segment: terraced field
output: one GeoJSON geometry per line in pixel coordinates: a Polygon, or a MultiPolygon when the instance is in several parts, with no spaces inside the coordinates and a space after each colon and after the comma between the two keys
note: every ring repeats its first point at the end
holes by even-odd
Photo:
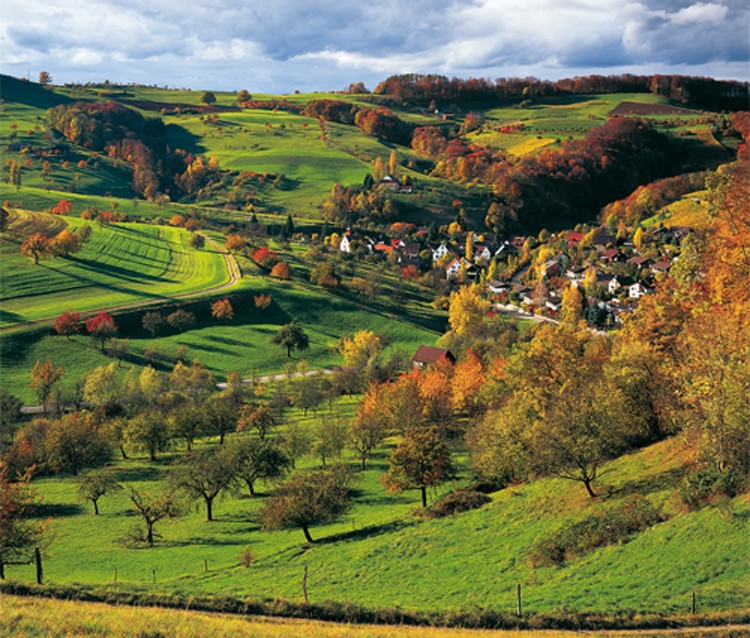
{"type": "Polygon", "coordinates": [[[31,232],[42,232],[48,236],[56,235],[66,224],[73,230],[85,223],[77,219],[63,219],[47,214],[12,210],[8,231],[0,244],[3,265],[0,293],[3,309],[0,318],[0,327],[55,317],[64,310],[87,311],[146,302],[213,289],[231,281],[224,256],[210,245],[198,252],[189,246],[190,233],[181,229],[143,224],[115,224],[100,228],[93,224],[91,238],[80,252],[70,256],[44,259],[35,267],[19,253],[20,242],[31,232]]]}

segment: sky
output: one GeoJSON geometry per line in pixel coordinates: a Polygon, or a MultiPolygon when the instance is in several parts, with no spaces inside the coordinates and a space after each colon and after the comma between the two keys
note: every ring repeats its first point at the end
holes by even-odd
{"type": "Polygon", "coordinates": [[[339,90],[361,80],[370,90],[389,75],[401,73],[436,73],[452,77],[533,77],[552,80],[579,75],[678,73],[750,81],[750,4],[745,0],[637,0],[304,0],[126,0],[25,0],[7,5],[0,15],[0,72],[36,80],[41,70],[49,71],[54,83],[87,82],[137,83],[182,88],[281,93],[339,90]]]}

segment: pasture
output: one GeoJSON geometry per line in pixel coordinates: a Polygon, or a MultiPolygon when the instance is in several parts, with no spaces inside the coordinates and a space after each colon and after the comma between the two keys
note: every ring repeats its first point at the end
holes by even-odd
{"type": "Polygon", "coordinates": [[[67,310],[85,312],[137,303],[153,302],[213,289],[229,282],[230,278],[224,256],[209,244],[200,252],[189,246],[190,233],[181,229],[135,223],[129,224],[90,225],[91,237],[82,250],[69,256],[43,259],[35,266],[31,266],[29,259],[19,254],[19,245],[31,232],[40,232],[52,236],[67,224],[73,231],[84,225],[80,219],[64,219],[49,214],[11,211],[9,225],[0,245],[3,262],[3,277],[0,291],[3,307],[0,327],[31,321],[53,318],[67,310]]]}
{"type": "MultiPolygon", "coordinates": [[[[54,517],[49,531],[54,539],[44,557],[46,580],[50,584],[92,586],[182,596],[222,595],[261,600],[301,600],[303,569],[308,568],[308,591],[310,602],[340,601],[377,609],[392,608],[430,613],[489,609],[513,613],[516,583],[522,584],[524,608],[528,613],[597,612],[612,614],[682,614],[689,609],[692,592],[696,593],[700,614],[743,609],[750,591],[745,576],[745,558],[739,561],[750,504],[744,496],[695,512],[687,512],[676,497],[674,488],[688,457],[678,440],[669,440],[608,463],[599,485],[606,498],[590,500],[581,485],[560,479],[544,479],[530,484],[514,485],[493,494],[493,502],[483,508],[444,519],[426,519],[416,516],[418,493],[387,494],[380,483],[392,439],[378,449],[365,472],[355,471],[354,509],[338,522],[312,527],[313,544],[306,543],[300,529],[272,533],[260,530],[257,513],[270,488],[264,486],[255,497],[237,494],[219,501],[214,508],[215,521],[206,523],[204,506],[198,502],[185,517],[161,522],[157,530],[164,537],[152,549],[130,549],[117,542],[136,522],[124,491],[101,499],[101,515],[96,517],[76,498],[76,478],[43,478],[34,482],[43,501],[41,515],[54,517]],[[617,505],[638,489],[667,518],[626,542],[597,549],[557,566],[536,567],[529,557],[532,545],[560,527],[617,505]],[[246,550],[252,559],[248,567],[243,565],[246,550]],[[709,550],[705,545],[705,537],[713,539],[709,550]]],[[[123,485],[156,490],[171,472],[170,455],[155,464],[142,458],[116,462],[111,468],[123,485]]],[[[463,477],[440,488],[440,493],[467,483],[471,479],[462,449],[455,449],[463,477]]],[[[286,421],[296,421],[310,429],[328,410],[304,417],[296,408],[287,413],[286,421]]],[[[10,567],[8,577],[29,583],[33,581],[33,566],[10,567]]],[[[332,417],[346,423],[354,407],[350,399],[333,407],[332,417]]],[[[342,460],[356,468],[357,460],[347,451],[342,460]]],[[[321,461],[307,457],[302,466],[318,466],[321,461]]]]}

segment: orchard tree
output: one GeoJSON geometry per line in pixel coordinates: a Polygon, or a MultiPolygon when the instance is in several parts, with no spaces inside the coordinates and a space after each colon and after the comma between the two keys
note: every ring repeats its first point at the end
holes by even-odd
{"type": "Polygon", "coordinates": [[[49,72],[42,70],[44,71],[40,71],[38,78],[38,81],[43,87],[52,83],[52,77],[49,72]]]}
{"type": "Polygon", "coordinates": [[[103,496],[122,489],[122,487],[117,480],[115,474],[110,470],[94,470],[82,477],[79,483],[78,490],[78,494],[81,499],[91,501],[94,515],[99,515],[98,501],[103,496]]]}
{"type": "Polygon", "coordinates": [[[54,386],[60,380],[63,371],[62,367],[55,368],[51,361],[47,360],[44,364],[37,360],[31,372],[31,381],[29,385],[36,393],[38,399],[42,405],[46,407],[54,386]]]}
{"type": "Polygon", "coordinates": [[[20,253],[25,256],[30,257],[35,265],[38,265],[40,258],[44,257],[50,254],[51,250],[50,245],[50,241],[43,233],[33,233],[20,245],[20,253]]]}
{"type": "Polygon", "coordinates": [[[290,465],[290,460],[277,445],[267,441],[249,438],[237,438],[231,447],[232,463],[233,471],[238,479],[244,481],[247,486],[251,496],[255,495],[255,484],[257,480],[271,480],[278,479],[284,476],[290,465]]]}
{"type": "Polygon", "coordinates": [[[9,475],[9,467],[0,461],[0,580],[5,578],[4,566],[18,561],[25,562],[29,551],[33,548],[38,547],[42,540],[43,532],[43,526],[39,519],[34,517],[37,506],[36,496],[30,485],[31,474],[29,470],[14,482],[9,475]]]}
{"type": "Polygon", "coordinates": [[[12,440],[21,415],[21,408],[23,404],[21,400],[0,387],[0,453],[1,455],[12,440]]]}
{"type": "Polygon", "coordinates": [[[152,311],[144,314],[142,318],[142,327],[149,332],[154,338],[165,322],[164,316],[159,311],[152,311]]]}
{"type": "Polygon", "coordinates": [[[283,260],[276,263],[270,271],[270,275],[273,277],[284,280],[288,280],[290,277],[290,269],[287,263],[283,260]]]}
{"type": "Polygon", "coordinates": [[[232,304],[228,298],[220,299],[212,303],[210,307],[212,317],[219,319],[232,319],[234,315],[232,304]]]}
{"type": "Polygon", "coordinates": [[[244,238],[238,234],[232,234],[227,237],[225,243],[225,248],[231,252],[238,253],[244,251],[246,247],[246,243],[244,238]]]}
{"type": "Polygon", "coordinates": [[[54,324],[54,329],[58,334],[66,336],[70,340],[73,335],[80,333],[82,326],[80,313],[70,310],[58,316],[54,324]]]}
{"type": "Polygon", "coordinates": [[[259,439],[264,440],[266,436],[275,423],[272,411],[267,405],[250,404],[245,406],[241,409],[236,428],[238,432],[243,432],[252,429],[256,430],[259,439]]]}
{"type": "Polygon", "coordinates": [[[181,465],[171,473],[170,482],[176,489],[184,491],[191,498],[204,500],[206,507],[206,521],[213,521],[213,503],[217,496],[230,487],[235,477],[231,460],[229,454],[225,451],[216,451],[210,447],[187,454],[181,461],[181,465]]]}
{"type": "Polygon", "coordinates": [[[364,472],[366,468],[366,462],[373,452],[385,437],[385,425],[382,419],[377,418],[370,418],[366,411],[362,411],[358,410],[354,420],[351,425],[349,431],[349,440],[352,446],[359,456],[362,463],[362,471],[364,472]]]}
{"type": "Polygon", "coordinates": [[[167,315],[166,319],[167,323],[173,328],[177,330],[181,333],[187,328],[194,324],[196,320],[194,313],[183,309],[179,309],[167,315]]]}
{"type": "Polygon", "coordinates": [[[183,403],[170,411],[167,421],[169,428],[172,437],[184,439],[188,453],[192,451],[195,439],[205,433],[206,429],[206,421],[204,411],[200,408],[190,403],[183,403]]]}
{"type": "Polygon", "coordinates": [[[190,240],[190,244],[194,249],[199,250],[204,249],[206,242],[205,236],[201,234],[197,233],[193,233],[190,240]]]}
{"type": "Polygon", "coordinates": [[[104,465],[111,457],[112,452],[110,443],[104,431],[100,429],[95,419],[88,413],[73,412],[51,422],[46,432],[43,446],[46,468],[53,473],[69,473],[75,476],[84,468],[104,465]]]}
{"type": "Polygon", "coordinates": [[[269,530],[278,529],[301,528],[307,542],[314,543],[309,530],[311,526],[330,522],[339,518],[349,510],[351,506],[349,495],[349,475],[344,467],[338,466],[331,469],[304,473],[297,472],[286,482],[279,487],[274,496],[269,499],[260,511],[260,515],[263,528],[269,530]]]}
{"type": "Polygon", "coordinates": [[[160,415],[146,412],[139,414],[128,420],[125,429],[124,437],[126,442],[136,448],[147,451],[151,461],[157,461],[157,453],[167,451],[170,441],[168,429],[160,415]]]}
{"type": "Polygon", "coordinates": [[[272,343],[285,347],[287,351],[287,357],[291,359],[291,354],[293,350],[302,351],[308,349],[309,345],[309,337],[296,322],[290,322],[282,327],[272,338],[272,343]]]}
{"type": "Polygon", "coordinates": [[[106,341],[114,336],[117,332],[117,326],[112,316],[103,310],[96,315],[87,318],[85,322],[86,328],[93,338],[100,340],[101,351],[104,352],[104,346],[106,341]]]}
{"type": "Polygon", "coordinates": [[[137,513],[141,518],[145,526],[145,532],[140,539],[147,543],[150,547],[154,546],[156,539],[161,537],[154,530],[156,523],[167,518],[172,518],[180,515],[181,509],[177,495],[173,492],[165,492],[153,494],[145,492],[140,492],[131,487],[129,497],[137,513]]]}
{"type": "Polygon", "coordinates": [[[380,479],[389,491],[400,491],[414,489],[420,490],[423,508],[427,506],[427,488],[439,485],[455,477],[456,473],[449,449],[441,440],[436,428],[428,427],[419,427],[406,432],[402,441],[389,455],[389,471],[380,479]]]}
{"type": "Polygon", "coordinates": [[[201,97],[201,101],[203,104],[210,105],[214,104],[216,101],[216,97],[213,92],[209,91],[205,91],[201,97]]]}
{"type": "Polygon", "coordinates": [[[335,457],[339,458],[345,446],[347,433],[346,426],[335,418],[332,418],[326,415],[319,421],[314,430],[313,449],[313,453],[321,459],[322,468],[326,468],[327,459],[335,457]]]}

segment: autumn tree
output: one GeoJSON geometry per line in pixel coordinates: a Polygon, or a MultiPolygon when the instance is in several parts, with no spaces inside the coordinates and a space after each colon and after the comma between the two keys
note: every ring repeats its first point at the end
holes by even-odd
{"type": "Polygon", "coordinates": [[[142,318],[142,325],[144,329],[150,333],[152,337],[155,337],[165,322],[165,319],[161,312],[156,311],[145,312],[142,318]]]}
{"type": "Polygon", "coordinates": [[[244,251],[246,247],[246,243],[244,238],[238,234],[230,234],[227,238],[225,242],[225,248],[231,252],[237,253],[244,251]]]}
{"type": "Polygon", "coordinates": [[[73,335],[80,333],[82,326],[80,313],[70,310],[59,315],[56,319],[53,328],[58,334],[66,336],[70,340],[73,335]]]}
{"type": "Polygon", "coordinates": [[[30,374],[31,378],[30,386],[35,392],[40,404],[46,407],[54,386],[60,380],[63,371],[62,367],[55,368],[51,361],[47,361],[43,363],[39,360],[37,360],[30,374]]]}
{"type": "Polygon", "coordinates": [[[452,331],[458,336],[469,335],[476,332],[482,325],[485,316],[490,307],[489,301],[480,297],[478,286],[464,286],[451,293],[449,300],[449,323],[452,331]]]}
{"type": "Polygon", "coordinates": [[[110,443],[104,432],[99,428],[95,418],[87,413],[74,412],[63,416],[59,419],[51,421],[46,433],[43,446],[44,454],[44,465],[47,470],[54,473],[70,473],[76,476],[82,468],[101,466],[109,460],[112,452],[110,443]]]}
{"type": "Polygon", "coordinates": [[[213,521],[213,504],[216,497],[229,488],[235,478],[231,456],[223,449],[217,451],[210,448],[205,448],[187,454],[170,476],[170,484],[176,489],[182,490],[191,498],[204,500],[206,508],[206,521],[213,521]]]}
{"type": "Polygon", "coordinates": [[[423,508],[427,506],[427,488],[439,485],[455,477],[456,473],[449,449],[442,441],[436,429],[431,427],[420,427],[407,432],[397,447],[392,450],[388,459],[390,470],[380,479],[389,491],[399,491],[415,489],[420,490],[423,508]]]}
{"type": "Polygon", "coordinates": [[[301,528],[308,543],[314,542],[309,530],[311,526],[330,522],[336,520],[350,509],[351,503],[349,496],[349,476],[344,467],[335,467],[330,469],[303,473],[297,472],[287,482],[283,483],[261,509],[260,514],[263,528],[271,530],[276,529],[301,528]]]}
{"type": "Polygon", "coordinates": [[[33,233],[20,245],[20,253],[25,256],[30,257],[35,265],[38,265],[40,258],[41,258],[50,254],[50,241],[43,233],[33,233]]]}
{"type": "Polygon", "coordinates": [[[156,523],[162,520],[179,516],[181,512],[180,504],[176,494],[172,492],[149,493],[144,491],[139,491],[131,487],[129,493],[129,498],[138,515],[143,521],[145,528],[144,532],[139,539],[153,547],[157,538],[162,537],[154,530],[156,523]]]}
{"type": "Polygon", "coordinates": [[[90,317],[85,320],[85,325],[88,332],[93,338],[100,340],[101,351],[104,352],[104,347],[106,340],[113,337],[117,332],[117,326],[115,321],[111,315],[102,310],[96,315],[90,317]]]}
{"type": "Polygon", "coordinates": [[[89,472],[80,479],[78,487],[78,494],[80,499],[91,501],[94,515],[100,515],[98,503],[101,497],[111,493],[122,489],[114,473],[110,470],[106,470],[102,469],[89,472]]]}
{"type": "Polygon", "coordinates": [[[484,367],[480,358],[470,349],[454,367],[450,385],[451,399],[452,408],[457,411],[473,413],[478,405],[480,390],[483,386],[486,378],[484,367]]]}
{"type": "Polygon", "coordinates": [[[166,316],[166,321],[172,328],[178,330],[181,334],[187,328],[195,324],[196,318],[193,312],[182,309],[178,309],[166,316]]]}
{"type": "Polygon", "coordinates": [[[98,366],[86,374],[84,378],[83,397],[84,401],[91,405],[100,407],[106,413],[118,412],[123,398],[123,387],[120,383],[116,362],[105,365],[98,366]]]}
{"type": "Polygon", "coordinates": [[[43,87],[52,83],[52,77],[50,73],[46,71],[40,71],[38,78],[38,81],[43,87]]]}
{"type": "Polygon", "coordinates": [[[8,466],[0,461],[0,580],[5,578],[5,566],[17,562],[28,562],[28,552],[33,548],[38,547],[42,540],[43,532],[43,526],[40,520],[34,516],[37,510],[38,503],[34,492],[30,485],[31,471],[27,471],[15,481],[10,478],[8,466]]]}
{"type": "Polygon", "coordinates": [[[366,462],[371,456],[373,452],[383,440],[386,434],[385,425],[382,419],[375,417],[371,419],[367,409],[360,410],[358,409],[357,413],[349,428],[349,441],[352,447],[358,455],[362,464],[362,471],[364,472],[366,468],[366,462]]]}
{"type": "Polygon", "coordinates": [[[309,345],[309,337],[299,325],[295,322],[290,322],[282,327],[271,339],[272,343],[283,346],[287,351],[287,357],[291,359],[291,354],[293,350],[302,351],[308,349],[309,345]]]}
{"type": "Polygon", "coordinates": [[[231,302],[227,297],[223,299],[220,299],[212,303],[210,308],[212,317],[219,319],[232,319],[234,315],[234,311],[231,302]]]}
{"type": "Polygon", "coordinates": [[[290,278],[290,269],[287,263],[283,260],[276,263],[271,270],[270,274],[271,276],[279,279],[286,280],[290,278]]]}
{"type": "Polygon", "coordinates": [[[49,250],[51,254],[58,256],[67,256],[79,251],[83,243],[82,237],[78,234],[74,233],[67,229],[64,229],[49,241],[49,250]]]}
{"type": "Polygon", "coordinates": [[[267,435],[275,423],[272,411],[267,405],[250,404],[242,407],[237,424],[237,431],[242,432],[250,430],[256,430],[259,440],[264,440],[267,435]]]}

